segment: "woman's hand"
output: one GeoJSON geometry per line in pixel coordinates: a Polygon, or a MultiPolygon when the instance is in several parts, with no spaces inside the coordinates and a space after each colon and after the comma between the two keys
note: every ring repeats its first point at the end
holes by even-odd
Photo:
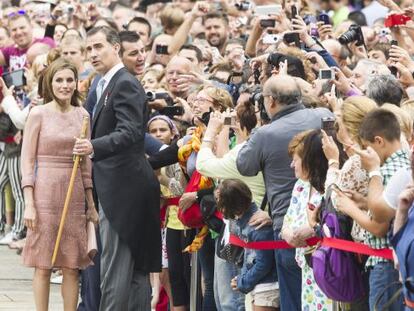
{"type": "Polygon", "coordinates": [[[357,47],[356,42],[352,42],[354,43],[349,44],[349,47],[352,53],[358,60],[363,59],[367,59],[368,57],[367,52],[364,46],[362,45],[358,46],[357,47]]]}
{"type": "Polygon", "coordinates": [[[322,148],[326,158],[329,160],[339,161],[339,150],[336,144],[331,136],[328,136],[324,130],[321,130],[322,134],[322,148]]]}
{"type": "Polygon", "coordinates": [[[212,139],[216,137],[223,127],[224,121],[224,117],[219,111],[215,111],[210,113],[210,117],[206,132],[204,136],[212,139]]]}
{"type": "Polygon", "coordinates": [[[333,38],[333,32],[332,25],[328,24],[324,24],[322,21],[317,23],[319,36],[321,41],[323,41],[327,39],[333,38]]]}
{"type": "Polygon", "coordinates": [[[288,230],[287,228],[282,230],[282,238],[290,245],[296,247],[303,247],[307,245],[305,240],[302,240],[301,235],[295,231],[289,228],[288,230]]]}
{"type": "Polygon", "coordinates": [[[179,203],[179,208],[181,208],[183,212],[196,202],[196,198],[197,192],[187,192],[189,193],[184,193],[181,197],[179,203]]]}
{"type": "Polygon", "coordinates": [[[1,77],[0,79],[0,83],[1,91],[3,95],[3,97],[9,96],[13,96],[14,86],[13,84],[9,89],[6,85],[3,79],[1,77]]]}
{"type": "Polygon", "coordinates": [[[86,220],[88,221],[92,221],[96,226],[99,222],[99,216],[97,212],[94,204],[92,202],[92,205],[87,204],[89,205],[88,206],[86,214],[86,220]]]}
{"type": "Polygon", "coordinates": [[[350,83],[344,74],[340,69],[336,67],[332,67],[332,68],[335,72],[335,79],[331,81],[336,85],[336,87],[342,94],[346,94],[353,89],[350,83]]]}
{"type": "Polygon", "coordinates": [[[26,202],[25,204],[24,221],[24,225],[29,229],[34,231],[36,229],[37,223],[37,214],[36,210],[34,206],[34,203],[30,203],[26,202]]]}
{"type": "Polygon", "coordinates": [[[350,216],[351,213],[353,209],[358,209],[358,207],[356,203],[343,192],[338,190],[334,187],[333,189],[335,192],[337,196],[336,197],[335,206],[337,210],[346,215],[350,216]]]}
{"type": "Polygon", "coordinates": [[[330,92],[325,93],[324,95],[331,110],[333,112],[337,111],[339,109],[338,104],[338,100],[336,96],[336,85],[334,84],[332,84],[330,92]]]}

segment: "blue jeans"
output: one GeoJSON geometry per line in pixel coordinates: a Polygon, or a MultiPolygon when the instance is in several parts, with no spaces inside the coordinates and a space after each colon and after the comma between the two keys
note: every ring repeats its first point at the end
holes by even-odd
{"type": "MultiPolygon", "coordinates": [[[[275,250],[275,256],[278,278],[280,294],[280,307],[281,311],[301,311],[301,300],[302,278],[302,272],[295,259],[295,249],[281,249],[279,250],[275,250]]],[[[279,231],[275,231],[275,240],[279,240],[279,231]]]]}
{"type": "MultiPolygon", "coordinates": [[[[370,310],[373,311],[374,310],[374,306],[380,295],[384,292],[384,293],[377,304],[378,307],[384,306],[391,298],[394,294],[394,293],[402,286],[396,283],[399,279],[399,272],[394,268],[394,264],[391,262],[380,262],[374,266],[370,269],[369,280],[369,285],[370,289],[369,296],[369,300],[370,310]],[[393,282],[395,285],[390,286],[393,282]]],[[[400,311],[404,310],[402,295],[386,310],[393,311],[400,311]]]]}
{"type": "Polygon", "coordinates": [[[245,311],[245,295],[238,291],[233,291],[230,285],[231,279],[238,275],[240,271],[235,265],[228,262],[222,259],[215,255],[214,278],[214,295],[218,311],[245,311]]]}
{"type": "Polygon", "coordinates": [[[198,252],[198,257],[201,268],[202,273],[204,282],[204,292],[202,306],[202,311],[215,311],[217,310],[214,298],[214,265],[215,247],[214,242],[209,233],[204,241],[203,245],[198,252]]]}

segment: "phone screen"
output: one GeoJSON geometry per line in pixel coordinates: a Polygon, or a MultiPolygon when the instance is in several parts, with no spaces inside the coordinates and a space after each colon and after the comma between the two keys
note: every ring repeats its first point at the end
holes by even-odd
{"type": "Polygon", "coordinates": [[[9,73],[4,73],[2,76],[5,82],[7,87],[9,88],[13,85],[16,87],[14,88],[19,88],[25,85],[26,85],[26,80],[24,74],[24,70],[22,69],[18,69],[20,70],[13,71],[9,73]]]}
{"type": "Polygon", "coordinates": [[[321,119],[321,128],[328,134],[326,135],[332,136],[335,132],[335,118],[327,117],[321,119]]]}

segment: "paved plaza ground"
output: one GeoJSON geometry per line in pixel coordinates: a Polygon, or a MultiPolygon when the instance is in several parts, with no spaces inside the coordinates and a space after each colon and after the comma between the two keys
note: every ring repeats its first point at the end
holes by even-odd
{"type": "MultiPolygon", "coordinates": [[[[24,267],[21,262],[21,256],[17,255],[15,250],[11,250],[6,246],[0,246],[0,311],[35,311],[34,300],[32,290],[32,281],[33,269],[24,267]]],[[[55,285],[51,284],[50,300],[49,307],[49,311],[59,311],[63,310],[62,299],[60,293],[60,285],[55,285]]]]}

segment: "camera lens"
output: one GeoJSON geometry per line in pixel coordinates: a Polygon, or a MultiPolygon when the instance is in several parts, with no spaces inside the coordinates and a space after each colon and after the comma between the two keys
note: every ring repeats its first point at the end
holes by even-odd
{"type": "Polygon", "coordinates": [[[146,91],[146,96],[148,101],[154,101],[156,98],[156,94],[154,92],[148,91],[147,93],[146,91]]]}
{"type": "Polygon", "coordinates": [[[357,45],[362,45],[364,40],[363,39],[363,35],[360,26],[356,25],[351,25],[348,30],[339,37],[338,40],[341,44],[345,45],[355,41],[357,41],[357,45]]]}

